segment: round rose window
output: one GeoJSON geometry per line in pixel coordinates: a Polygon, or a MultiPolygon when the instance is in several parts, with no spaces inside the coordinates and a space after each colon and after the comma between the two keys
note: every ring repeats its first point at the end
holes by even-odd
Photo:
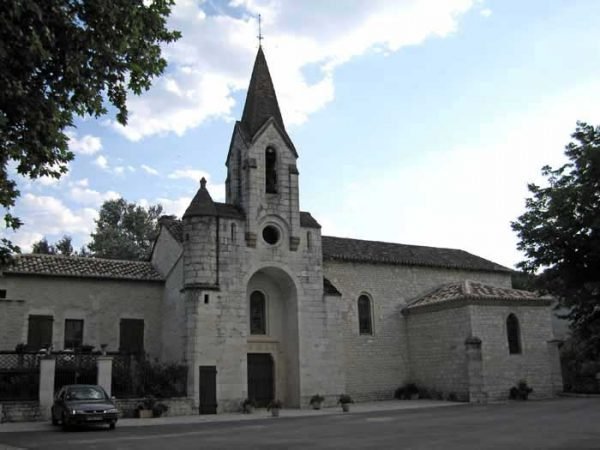
{"type": "Polygon", "coordinates": [[[280,233],[277,227],[276,227],[272,225],[268,225],[263,229],[262,234],[264,241],[269,244],[272,245],[276,244],[279,241],[280,237],[280,233]]]}

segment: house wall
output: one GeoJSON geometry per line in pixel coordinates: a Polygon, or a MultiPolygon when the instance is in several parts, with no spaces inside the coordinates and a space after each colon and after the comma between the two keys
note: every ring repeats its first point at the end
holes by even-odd
{"type": "Polygon", "coordinates": [[[108,351],[117,351],[119,344],[119,323],[122,318],[145,319],[144,342],[146,351],[154,356],[160,356],[161,316],[161,305],[163,282],[154,282],[56,277],[4,275],[0,280],[1,289],[7,289],[7,299],[0,301],[0,349],[13,350],[18,343],[27,343],[28,323],[28,316],[34,314],[50,315],[54,316],[53,329],[53,347],[56,351],[64,348],[64,319],[84,319],[83,343],[98,348],[102,344],[108,344],[108,351]]]}
{"type": "Polygon", "coordinates": [[[440,392],[447,396],[453,392],[460,400],[469,400],[469,385],[465,344],[465,340],[471,333],[469,309],[465,306],[458,308],[454,308],[418,314],[412,312],[407,318],[407,327],[409,335],[410,367],[410,380],[420,387],[440,392]]]}
{"type": "Polygon", "coordinates": [[[401,313],[402,308],[410,301],[444,284],[466,279],[506,288],[511,288],[510,274],[496,272],[482,272],[412,266],[356,263],[327,260],[323,262],[324,275],[335,285],[342,294],[343,326],[339,333],[343,333],[345,348],[344,355],[346,391],[359,400],[370,400],[391,398],[395,389],[411,379],[409,358],[407,325],[406,320],[401,313]],[[357,299],[364,292],[372,298],[373,335],[359,335],[358,323],[357,299]]]}
{"type": "Polygon", "coordinates": [[[500,400],[508,398],[509,389],[517,384],[518,380],[525,379],[530,387],[534,389],[532,397],[549,397],[553,395],[552,377],[555,354],[549,348],[548,341],[553,339],[553,334],[551,316],[551,308],[547,306],[487,306],[474,305],[470,307],[472,319],[472,334],[482,339],[482,348],[484,383],[484,389],[490,400],[500,400]],[[521,336],[522,353],[518,354],[509,354],[506,326],[506,319],[510,313],[515,314],[519,321],[521,336]]]}

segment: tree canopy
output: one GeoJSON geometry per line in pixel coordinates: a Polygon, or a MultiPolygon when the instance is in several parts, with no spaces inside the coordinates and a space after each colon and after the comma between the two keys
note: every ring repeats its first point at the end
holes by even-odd
{"type": "MultiPolygon", "coordinates": [[[[9,212],[19,195],[12,168],[20,175],[34,179],[43,176],[58,178],[67,171],[67,163],[73,158],[64,129],[73,125],[74,116],[100,116],[106,113],[108,103],[115,108],[118,123],[127,124],[127,92],[139,94],[150,87],[152,79],[164,71],[167,62],[161,57],[160,45],[178,39],[180,33],[166,29],[166,20],[174,0],[22,0],[0,2],[0,204],[5,210],[4,219],[7,228],[17,229],[23,222],[9,212]]],[[[0,258],[19,249],[3,238],[0,247],[0,258]]]]}
{"type": "Polygon", "coordinates": [[[123,198],[105,201],[101,208],[99,217],[96,221],[96,231],[91,234],[92,240],[88,245],[93,257],[116,259],[145,260],[149,259],[153,243],[158,233],[158,219],[162,213],[162,205],[151,205],[147,209],[134,203],[129,203],[123,198]]]}
{"type": "Polygon", "coordinates": [[[47,239],[43,238],[39,241],[34,243],[32,247],[32,253],[37,254],[45,254],[70,256],[74,254],[72,243],[72,238],[65,234],[62,238],[53,245],[49,243],[47,239]]]}
{"type": "Polygon", "coordinates": [[[541,272],[538,281],[540,286],[558,298],[561,303],[568,308],[573,337],[581,343],[580,349],[587,357],[595,359],[600,358],[600,127],[578,122],[575,131],[572,135],[573,141],[566,146],[567,163],[557,169],[546,166],[542,168],[542,173],[547,179],[547,187],[529,184],[528,188],[532,196],[526,200],[526,212],[511,224],[519,238],[518,248],[525,253],[526,259],[518,265],[528,273],[541,272]]]}

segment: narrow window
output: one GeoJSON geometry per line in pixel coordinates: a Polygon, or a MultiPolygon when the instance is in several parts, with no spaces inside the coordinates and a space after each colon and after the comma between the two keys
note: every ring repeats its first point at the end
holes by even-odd
{"type": "Polygon", "coordinates": [[[144,319],[121,319],[120,324],[120,334],[119,351],[127,353],[133,353],[140,354],[144,352],[144,319]]]}
{"type": "Polygon", "coordinates": [[[6,289],[0,289],[0,299],[5,299],[7,294],[7,293],[6,289]]]}
{"type": "Polygon", "coordinates": [[[306,234],[307,250],[311,250],[312,247],[311,234],[312,233],[308,232],[306,234]]]}
{"type": "Polygon", "coordinates": [[[521,354],[521,346],[520,331],[519,322],[516,316],[511,313],[508,317],[506,323],[509,352],[511,354],[521,354]]]}
{"type": "Polygon", "coordinates": [[[371,302],[369,297],[365,295],[361,295],[358,300],[359,331],[360,334],[372,334],[372,329],[371,306],[371,302]]]}
{"type": "Polygon", "coordinates": [[[277,157],[275,149],[271,147],[267,147],[265,154],[265,169],[266,193],[277,193],[277,173],[276,169],[277,161],[277,157]]]}
{"type": "Polygon", "coordinates": [[[237,228],[235,223],[231,223],[231,241],[232,243],[236,243],[237,228]]]}
{"type": "Polygon", "coordinates": [[[83,345],[83,332],[84,320],[67,319],[65,320],[64,339],[64,349],[75,349],[83,345]]]}
{"type": "Polygon", "coordinates": [[[38,315],[29,315],[27,346],[34,350],[46,349],[52,345],[53,318],[52,316],[38,315]]]}
{"type": "Polygon", "coordinates": [[[262,335],[266,334],[266,300],[264,294],[259,291],[253,291],[250,297],[250,334],[262,335]]]}

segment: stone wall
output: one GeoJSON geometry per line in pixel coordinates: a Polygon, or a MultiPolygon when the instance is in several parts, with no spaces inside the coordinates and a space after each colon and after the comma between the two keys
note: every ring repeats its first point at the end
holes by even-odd
{"type": "Polygon", "coordinates": [[[65,319],[84,319],[83,343],[98,348],[102,344],[108,344],[108,351],[117,351],[119,346],[119,323],[122,318],[144,319],[145,323],[144,340],[146,351],[153,356],[160,356],[161,316],[162,282],[154,282],[77,278],[71,277],[25,276],[5,275],[2,279],[2,288],[7,290],[7,300],[20,300],[16,303],[3,300],[0,305],[0,349],[13,350],[18,343],[27,343],[28,323],[29,315],[50,315],[54,317],[52,346],[56,350],[63,350],[65,319]]]}
{"type": "Polygon", "coordinates": [[[358,400],[370,400],[392,398],[395,388],[411,380],[409,361],[407,324],[401,310],[410,301],[441,285],[461,280],[468,279],[502,287],[511,288],[511,280],[508,274],[497,272],[482,272],[412,266],[356,263],[327,260],[323,264],[324,275],[335,285],[342,294],[344,316],[341,332],[344,336],[345,348],[344,354],[346,391],[358,400]],[[358,323],[357,299],[363,293],[368,295],[372,300],[373,335],[359,335],[358,323]]]}
{"type": "MultiPolygon", "coordinates": [[[[163,415],[163,417],[168,417],[192,415],[199,413],[193,405],[193,401],[188,398],[170,398],[168,399],[156,399],[156,403],[161,403],[167,406],[168,410],[163,415]]],[[[132,418],[136,417],[136,413],[139,405],[143,403],[144,399],[142,398],[133,398],[129,399],[117,399],[115,403],[120,413],[120,417],[132,418]]]]}
{"type": "Polygon", "coordinates": [[[23,422],[42,421],[46,419],[43,416],[38,402],[0,402],[0,423],[9,422],[23,422]]]}
{"type": "Polygon", "coordinates": [[[550,306],[506,306],[474,305],[470,307],[472,318],[472,329],[473,335],[479,337],[482,341],[483,370],[484,374],[484,388],[490,400],[500,400],[508,398],[509,389],[517,384],[519,380],[524,379],[534,390],[530,397],[537,398],[549,397],[553,395],[553,362],[552,358],[556,358],[556,353],[550,350],[548,343],[553,337],[550,306]],[[506,319],[510,313],[515,314],[519,321],[521,336],[522,353],[518,354],[509,354],[506,327],[506,319]]]}
{"type": "Polygon", "coordinates": [[[470,336],[471,330],[469,312],[467,306],[417,314],[411,313],[407,318],[409,338],[410,364],[410,380],[416,383],[418,387],[441,392],[446,397],[453,393],[460,400],[469,400],[469,380],[468,376],[465,343],[466,338],[470,336]]]}

